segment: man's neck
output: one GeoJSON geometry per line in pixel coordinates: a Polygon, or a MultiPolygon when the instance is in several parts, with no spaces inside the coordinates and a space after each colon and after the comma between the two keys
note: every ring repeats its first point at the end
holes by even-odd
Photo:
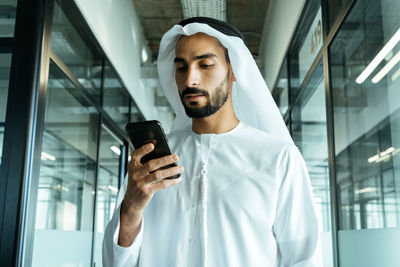
{"type": "Polygon", "coordinates": [[[228,105],[224,105],[222,108],[212,115],[205,118],[192,118],[192,129],[194,133],[201,134],[205,134],[212,133],[219,134],[227,132],[233,129],[238,125],[239,121],[234,112],[233,111],[233,107],[229,107],[228,105]]]}

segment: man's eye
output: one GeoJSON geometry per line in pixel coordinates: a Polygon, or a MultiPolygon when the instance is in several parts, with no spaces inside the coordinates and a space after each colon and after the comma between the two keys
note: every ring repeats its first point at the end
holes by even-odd
{"type": "Polygon", "coordinates": [[[185,66],[181,66],[183,67],[177,67],[176,70],[178,72],[182,72],[186,71],[187,67],[185,66]]]}
{"type": "Polygon", "coordinates": [[[205,69],[208,69],[213,67],[213,64],[201,64],[201,67],[205,69]]]}

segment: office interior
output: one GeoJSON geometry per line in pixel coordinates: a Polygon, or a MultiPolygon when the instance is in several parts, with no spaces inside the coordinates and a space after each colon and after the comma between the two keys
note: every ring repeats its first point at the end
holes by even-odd
{"type": "Polygon", "coordinates": [[[162,34],[182,19],[198,15],[218,18],[233,24],[243,33],[244,40],[257,63],[295,143],[304,157],[310,176],[321,233],[321,248],[324,267],[400,267],[400,217],[400,0],[238,0],[234,1],[168,0],[0,0],[0,266],[101,266],[101,244],[105,228],[114,211],[118,189],[126,174],[132,148],[125,129],[127,122],[158,119],[168,133],[175,116],[161,89],[157,72],[157,52],[162,34]]]}

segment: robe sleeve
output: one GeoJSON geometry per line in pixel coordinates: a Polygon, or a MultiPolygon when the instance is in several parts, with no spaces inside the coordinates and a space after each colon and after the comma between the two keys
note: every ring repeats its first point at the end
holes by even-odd
{"type": "Polygon", "coordinates": [[[294,145],[290,145],[286,150],[282,158],[280,169],[282,179],[280,185],[275,219],[273,228],[279,251],[280,263],[279,267],[320,267],[322,265],[319,247],[319,232],[316,212],[312,196],[311,185],[306,165],[298,149],[294,145]]]}
{"type": "Polygon", "coordinates": [[[127,185],[127,180],[125,177],[125,180],[119,191],[117,199],[117,204],[113,216],[106,229],[104,235],[102,251],[102,258],[104,267],[123,267],[127,266],[131,267],[138,266],[139,256],[140,249],[143,237],[144,225],[144,219],[142,220],[139,232],[135,239],[129,247],[122,247],[118,245],[118,238],[120,226],[120,211],[121,203],[125,194],[126,189],[127,185]]]}

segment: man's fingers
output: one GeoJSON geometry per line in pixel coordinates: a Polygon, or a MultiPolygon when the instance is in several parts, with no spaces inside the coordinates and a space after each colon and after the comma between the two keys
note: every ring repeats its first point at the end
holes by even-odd
{"type": "Polygon", "coordinates": [[[150,185],[153,192],[156,192],[160,190],[177,184],[181,182],[182,181],[182,177],[178,177],[180,178],[172,179],[165,179],[159,182],[154,183],[150,185]]]}
{"type": "Polygon", "coordinates": [[[184,167],[182,166],[175,166],[167,169],[161,169],[156,171],[152,173],[146,177],[146,182],[149,183],[154,183],[163,179],[182,173],[184,171],[184,167]]]}
{"type": "Polygon", "coordinates": [[[141,147],[133,151],[131,155],[131,161],[133,164],[137,164],[140,163],[141,158],[152,151],[154,149],[154,145],[151,143],[144,145],[141,147]]]}
{"type": "Polygon", "coordinates": [[[179,159],[177,155],[173,154],[174,155],[170,155],[166,156],[156,159],[151,160],[144,164],[144,165],[149,173],[150,173],[163,167],[174,163],[178,162],[179,159]]]}

